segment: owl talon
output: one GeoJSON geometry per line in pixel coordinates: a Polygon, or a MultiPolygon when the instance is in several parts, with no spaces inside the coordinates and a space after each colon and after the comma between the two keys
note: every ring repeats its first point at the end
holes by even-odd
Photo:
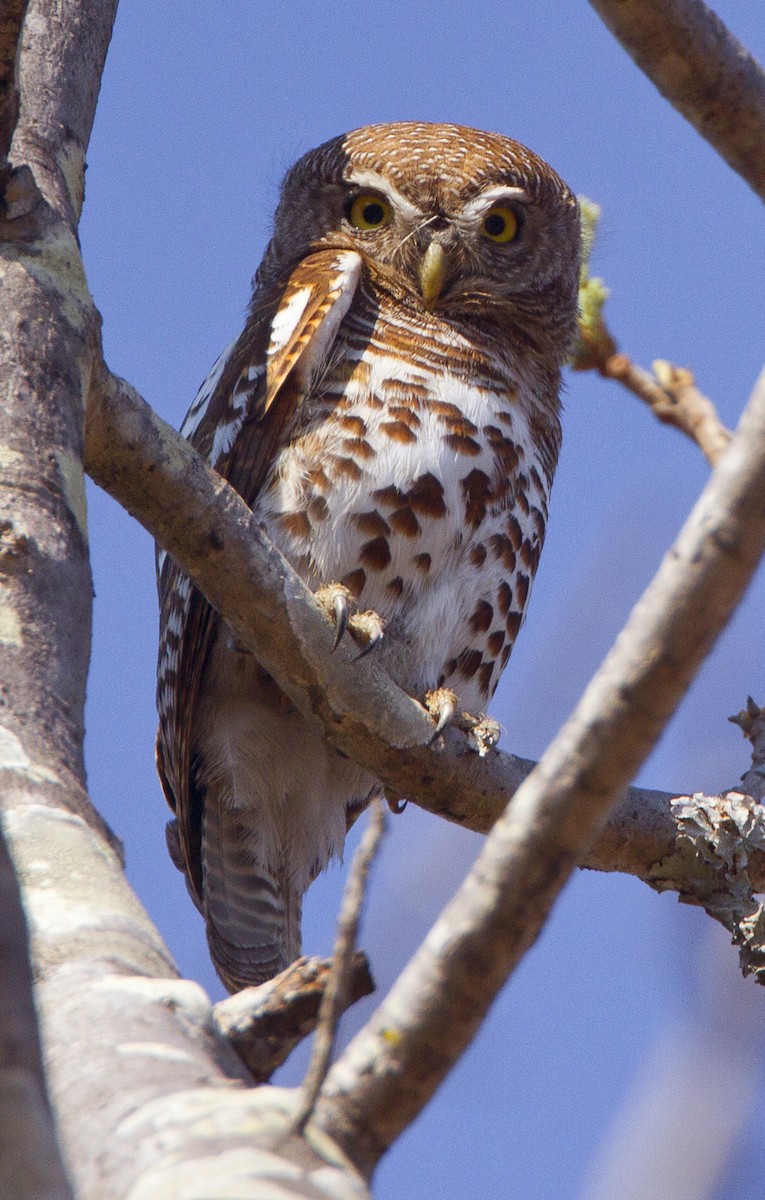
{"type": "Polygon", "coordinates": [[[349,617],[349,607],[347,599],[344,595],[338,593],[335,597],[333,603],[333,608],[336,630],[332,650],[334,652],[339,644],[346,630],[349,617]]]}
{"type": "Polygon", "coordinates": [[[456,711],[457,701],[457,696],[451,689],[442,687],[425,693],[425,707],[436,724],[433,737],[437,736],[453,718],[456,711]]]}
{"type": "Polygon", "coordinates": [[[355,599],[353,595],[343,584],[333,583],[316,590],[315,596],[335,630],[335,634],[332,647],[332,653],[336,650],[345,633],[355,607],[355,599]]]}
{"type": "Polygon", "coordinates": [[[356,643],[361,646],[361,650],[355,657],[354,662],[364,657],[377,647],[384,638],[385,628],[385,621],[372,610],[351,616],[348,623],[349,633],[356,643]]]}
{"type": "Polygon", "coordinates": [[[462,713],[455,720],[454,724],[467,735],[468,744],[480,757],[484,757],[497,743],[501,736],[501,728],[498,722],[482,713],[475,716],[468,713],[462,713]]]}

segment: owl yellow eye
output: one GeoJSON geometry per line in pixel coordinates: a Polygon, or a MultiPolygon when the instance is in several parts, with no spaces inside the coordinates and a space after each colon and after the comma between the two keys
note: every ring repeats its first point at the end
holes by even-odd
{"type": "Polygon", "coordinates": [[[483,221],[482,230],[485,236],[496,243],[505,244],[511,242],[517,235],[519,228],[519,222],[515,213],[508,206],[495,206],[489,210],[483,221]]]}
{"type": "Polygon", "coordinates": [[[389,224],[392,219],[392,210],[390,204],[378,195],[363,194],[356,197],[352,202],[348,211],[348,219],[355,228],[363,230],[375,230],[389,224]]]}

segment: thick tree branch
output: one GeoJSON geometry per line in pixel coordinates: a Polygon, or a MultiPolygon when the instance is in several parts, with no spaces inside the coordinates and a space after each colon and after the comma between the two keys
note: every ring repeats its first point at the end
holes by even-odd
{"type": "Polygon", "coordinates": [[[489,835],[476,864],[382,1004],[330,1073],[314,1119],[368,1175],[392,1141],[410,1124],[470,1042],[504,981],[537,935],[569,873],[595,837],[615,796],[646,757],[746,588],[765,549],[765,376],[763,372],[727,454],[694,508],[679,537],[575,711],[489,835]]]}
{"type": "Polygon", "coordinates": [[[765,72],[751,54],[736,40],[716,14],[700,0],[589,0],[596,12],[661,93],[748,183],[765,200],[765,72]]]}
{"type": "Polygon", "coordinates": [[[0,830],[0,1016],[0,1196],[15,1200],[71,1200],[72,1196],[58,1150],[53,1120],[49,1107],[39,1041],[28,952],[26,924],[17,881],[4,836],[0,830]]]}
{"type": "MultiPolygon", "coordinates": [[[[12,149],[14,166],[0,219],[0,258],[0,375],[3,391],[0,419],[0,674],[3,685],[0,727],[1,825],[22,893],[29,932],[48,1085],[72,1188],[84,1200],[130,1195],[214,1194],[224,1175],[236,1176],[237,1197],[255,1200],[278,1179],[293,1195],[338,1200],[366,1196],[364,1185],[324,1138],[317,1149],[289,1135],[297,1095],[251,1087],[252,1079],[212,1023],[210,1003],[198,987],[178,981],[170,956],[124,879],[105,827],[87,801],[82,760],[84,695],[90,644],[91,581],[88,564],[82,455],[85,395],[100,358],[98,319],[86,286],[75,225],[82,197],[84,157],[117,0],[32,0],[26,22],[21,67],[21,115],[12,149]]],[[[1,1170],[33,1160],[38,1166],[19,1187],[47,1184],[51,1200],[69,1196],[39,1076],[30,997],[20,990],[15,1011],[0,997],[3,1045],[18,1034],[26,1038],[1,1074],[2,1140],[19,1140],[0,1169],[2,1195],[24,1196],[1,1170]],[[16,1098],[16,1112],[7,1119],[7,1100],[16,1098]],[[29,1107],[19,1111],[22,1091],[29,1107]]],[[[18,965],[25,948],[10,886],[1,911],[9,950],[3,966],[18,965]]]]}
{"type": "MultiPolygon", "coordinates": [[[[433,744],[434,723],[422,707],[398,689],[371,656],[356,661],[356,650],[342,644],[332,653],[333,631],[320,604],[265,536],[242,501],[169,425],[160,420],[128,384],[106,374],[93,382],[86,433],[86,465],[90,474],[155,536],[195,578],[212,603],[223,611],[241,643],[251,645],[303,713],[321,720],[327,736],[346,753],[359,760],[401,796],[408,797],[430,811],[479,832],[488,832],[534,763],[498,751],[481,758],[469,749],[465,735],[452,727],[433,744]]],[[[626,871],[650,880],[652,865],[674,855],[677,828],[670,806],[673,794],[630,788],[584,863],[598,869],[626,871]]],[[[765,888],[765,855],[755,850],[751,865],[753,879],[765,888]]]]}

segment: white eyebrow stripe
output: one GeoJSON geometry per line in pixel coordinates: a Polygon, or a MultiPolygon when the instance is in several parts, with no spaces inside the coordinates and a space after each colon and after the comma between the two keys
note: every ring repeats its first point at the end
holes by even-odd
{"type": "Polygon", "coordinates": [[[363,169],[354,171],[346,177],[348,183],[361,188],[379,192],[388,197],[401,214],[411,220],[421,220],[424,214],[420,209],[404,196],[382,175],[370,169],[363,169]]]}
{"type": "Polygon", "coordinates": [[[461,216],[466,217],[471,217],[501,201],[513,201],[517,203],[529,203],[531,198],[524,188],[504,185],[495,185],[487,189],[471,200],[464,206],[461,216]]]}

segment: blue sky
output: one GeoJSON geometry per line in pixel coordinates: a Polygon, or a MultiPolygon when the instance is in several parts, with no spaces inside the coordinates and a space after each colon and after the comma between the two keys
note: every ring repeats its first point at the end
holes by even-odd
{"type": "MultiPolygon", "coordinates": [[[[608,319],[621,344],[646,366],[659,356],[691,367],[728,424],[734,424],[765,357],[762,204],[644,79],[585,3],[394,3],[326,5],[290,0],[282,6],[235,0],[219,6],[122,0],[90,150],[82,243],[91,289],[103,316],[107,359],[165,418],[178,425],[210,363],[240,328],[252,277],[267,239],[280,177],[298,155],[336,133],[376,120],[448,120],[507,133],[544,155],[575,190],[598,200],[604,213],[593,266],[612,288],[608,319]]],[[[646,1125],[645,1085],[697,1038],[719,1047],[723,1067],[705,1072],[702,1090],[719,1096],[726,1070],[747,1100],[711,1191],[688,1193],[688,1200],[756,1200],[765,1168],[765,1146],[746,1105],[762,1107],[762,1034],[756,1035],[757,989],[736,979],[735,954],[703,915],[630,879],[581,873],[568,886],[546,930],[494,1007],[485,1029],[435,1101],[383,1163],[375,1187],[380,1200],[504,1196],[597,1200],[608,1196],[606,1152],[623,1159],[620,1129],[633,1147],[635,1110],[646,1125]]],[[[551,521],[529,618],[493,704],[508,749],[536,758],[569,711],[650,577],[708,475],[701,454],[610,383],[568,372],[565,385],[564,449],[553,495],[551,521]]],[[[150,538],[103,493],[89,489],[96,603],[93,661],[89,690],[87,762],[93,797],[126,845],[129,877],[168,942],[181,970],[220,997],[199,920],[165,851],[163,829],[167,814],[153,768],[156,607],[150,538]]],[[[643,772],[641,782],[666,789],[713,790],[733,785],[747,765],[746,743],[726,720],[752,694],[765,700],[764,583],[761,575],[643,772]]],[[[375,874],[363,939],[381,989],[389,985],[471,863],[481,841],[411,807],[392,824],[375,874]]],[[[337,867],[308,893],[305,949],[328,952],[343,874],[337,867]]],[[[715,9],[760,59],[765,58],[765,26],[756,0],[727,0],[715,9]]],[[[699,1087],[674,1096],[659,1127],[674,1145],[699,1087]]],[[[700,1118],[686,1160],[698,1161],[710,1138],[700,1118]]],[[[304,1059],[297,1053],[281,1081],[299,1080],[304,1059]]],[[[346,1036],[370,1010],[368,1001],[346,1020],[346,1036]]]]}

